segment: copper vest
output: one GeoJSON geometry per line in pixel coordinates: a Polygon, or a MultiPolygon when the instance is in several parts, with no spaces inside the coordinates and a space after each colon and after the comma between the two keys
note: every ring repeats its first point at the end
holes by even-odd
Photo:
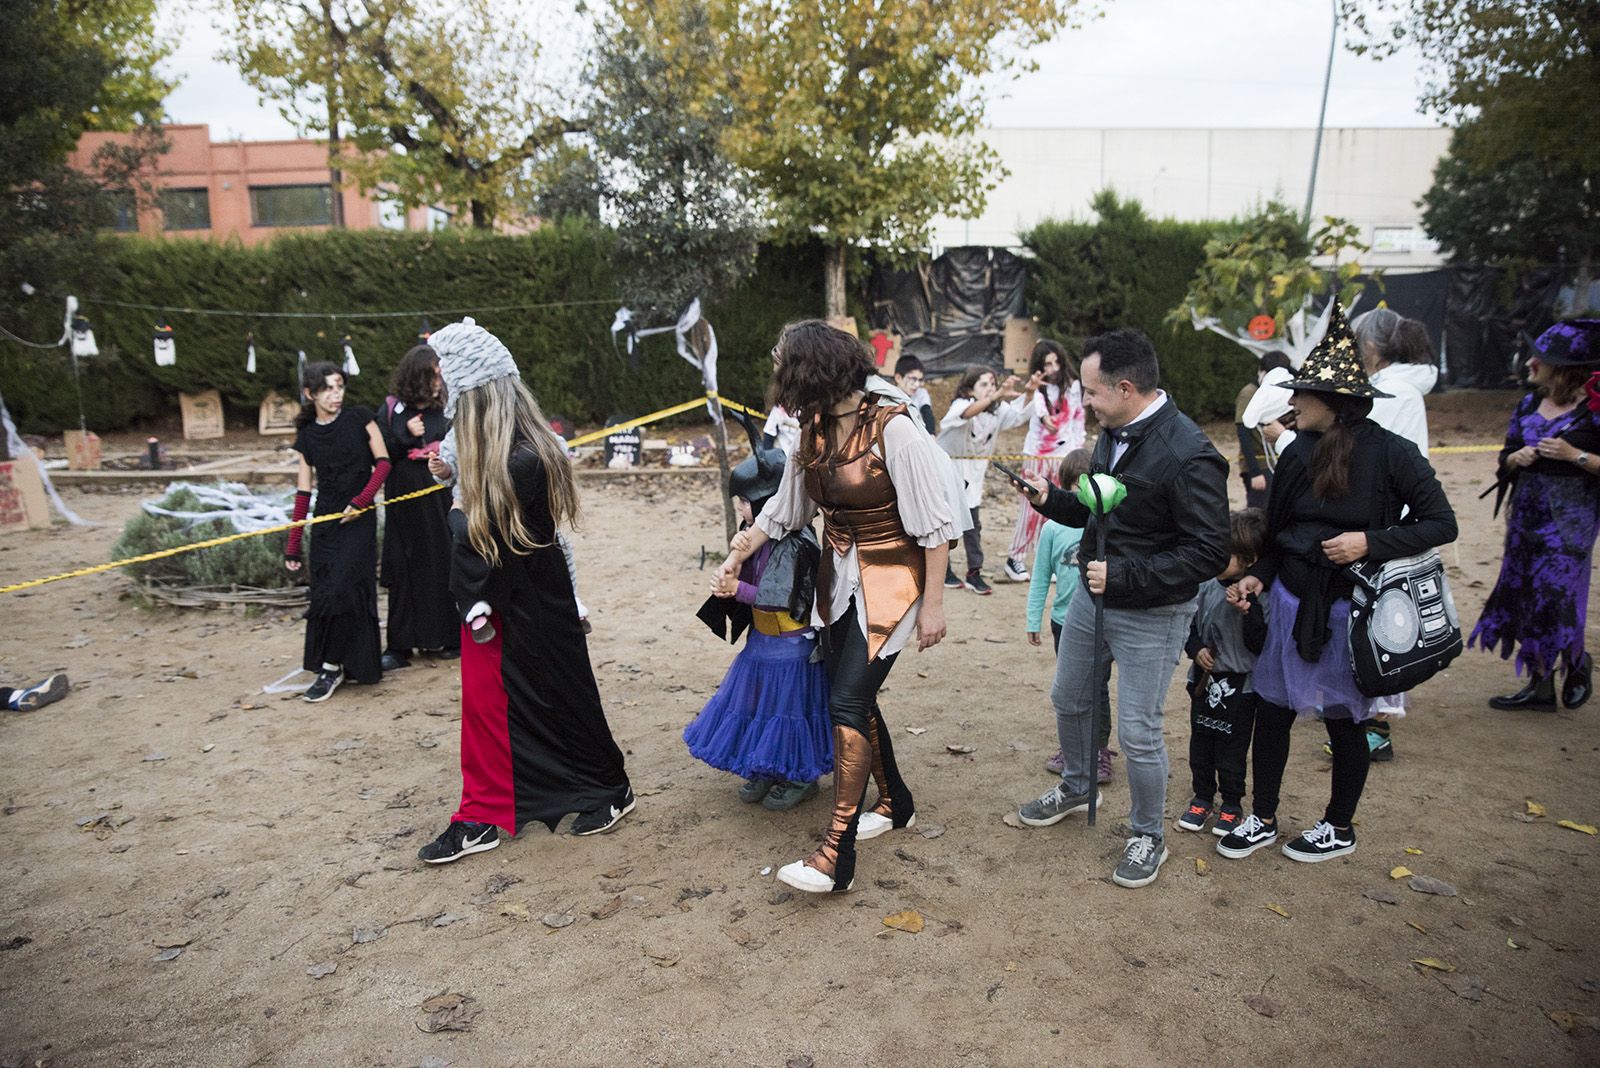
{"type": "MultiPolygon", "coordinates": [[[[857,610],[865,613],[869,661],[875,659],[893,631],[923,592],[926,552],[904,529],[900,519],[896,492],[883,458],[873,452],[874,445],[881,450],[884,426],[890,418],[906,413],[906,406],[882,407],[869,395],[863,402],[856,427],[827,468],[807,467],[805,489],[824,517],[824,540],[829,551],[823,552],[818,587],[824,622],[829,625],[834,577],[834,554],[846,555],[852,544],[856,547],[861,579],[857,610]]],[[[812,449],[819,453],[825,444],[825,429],[820,421],[811,427],[812,449]]]]}

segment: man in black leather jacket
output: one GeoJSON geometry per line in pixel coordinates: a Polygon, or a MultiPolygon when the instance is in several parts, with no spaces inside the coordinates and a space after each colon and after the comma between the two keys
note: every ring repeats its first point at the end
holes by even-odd
{"type": "Polygon", "coordinates": [[[1025,826],[1049,826],[1087,807],[1095,768],[1091,726],[1098,654],[1111,657],[1120,665],[1116,704],[1119,743],[1127,760],[1132,835],[1112,880],[1133,888],[1153,882],[1167,855],[1163,831],[1168,760],[1162,733],[1162,706],[1193,615],[1199,584],[1220,575],[1229,563],[1228,464],[1199,429],[1159,387],[1159,364],[1149,339],[1138,330],[1122,329],[1086,341],[1082,373],[1085,406],[1094,411],[1102,430],[1093,452],[1090,472],[1112,474],[1127,487],[1127,498],[1103,519],[1093,516],[1071,487],[1060,489],[1034,478],[1029,498],[1040,513],[1065,525],[1085,528],[1079,562],[1082,583],[1105,605],[1104,650],[1094,648],[1094,604],[1088,597],[1073,597],[1063,627],[1052,697],[1065,764],[1062,783],[1018,812],[1025,826]],[[1092,560],[1101,523],[1106,523],[1106,561],[1092,560]]]}

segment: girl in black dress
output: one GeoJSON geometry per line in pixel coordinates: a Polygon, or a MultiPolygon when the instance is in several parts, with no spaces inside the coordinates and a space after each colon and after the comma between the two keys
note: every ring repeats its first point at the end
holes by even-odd
{"type": "MultiPolygon", "coordinates": [[[[302,667],[318,675],[302,698],[310,703],[327,700],[347,678],[360,684],[377,683],[382,677],[376,594],[376,514],[370,508],[391,467],[386,446],[369,409],[344,406],[345,377],[336,365],[326,361],[306,365],[302,379],[303,405],[293,447],[300,457],[293,518],[300,522],[311,510],[313,481],[317,485],[315,516],[343,513],[341,521],[318,524],[310,555],[310,598],[302,667]]],[[[285,553],[287,569],[294,573],[302,569],[302,527],[289,532],[285,553]]]]}
{"type": "Polygon", "coordinates": [[[635,805],[621,752],[610,733],[591,666],[567,562],[556,538],[558,526],[575,521],[578,503],[570,460],[523,382],[511,354],[497,338],[468,319],[439,329],[431,338],[448,392],[446,414],[453,418],[462,509],[451,518],[458,531],[456,584],[464,617],[487,607],[487,639],[462,643],[461,802],[444,832],[418,852],[421,860],[439,865],[499,845],[501,829],[513,835],[526,823],[541,822],[553,829],[566,814],[578,813],[570,828],[576,836],[610,831],[635,805]],[[468,565],[474,581],[465,583],[461,565],[468,565]]]}
{"type": "MultiPolygon", "coordinates": [[[[459,656],[460,630],[449,588],[450,534],[447,521],[450,493],[436,492],[387,510],[382,552],[381,583],[389,592],[385,650],[381,665],[386,672],[406,667],[413,648],[435,652],[444,660],[459,656]]],[[[427,460],[436,455],[450,424],[444,414],[443,386],[436,352],[426,345],[415,346],[403,357],[395,372],[391,395],[379,419],[393,464],[385,485],[386,501],[434,486],[427,460]]]]}

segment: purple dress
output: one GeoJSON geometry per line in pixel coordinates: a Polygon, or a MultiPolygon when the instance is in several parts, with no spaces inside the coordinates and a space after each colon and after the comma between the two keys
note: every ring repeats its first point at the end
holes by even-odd
{"type": "MultiPolygon", "coordinates": [[[[1600,530],[1600,479],[1566,462],[1541,460],[1515,473],[1507,507],[1505,551],[1501,572],[1469,641],[1508,659],[1517,643],[1516,670],[1520,676],[1525,668],[1540,678],[1552,674],[1558,654],[1565,654],[1567,666],[1576,665],[1584,653],[1584,632],[1596,537],[1600,530]]],[[[1529,393],[1518,406],[1511,419],[1501,469],[1505,478],[1504,457],[1551,435],[1563,437],[1581,449],[1594,450],[1600,438],[1600,422],[1582,401],[1574,411],[1548,419],[1539,414],[1540,396],[1529,393]]]]}

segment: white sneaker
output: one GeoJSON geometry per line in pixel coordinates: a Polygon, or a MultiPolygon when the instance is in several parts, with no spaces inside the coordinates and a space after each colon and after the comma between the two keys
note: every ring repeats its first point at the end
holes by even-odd
{"type": "MultiPolygon", "coordinates": [[[[801,860],[782,866],[777,873],[777,878],[782,882],[796,889],[809,893],[832,893],[835,888],[835,882],[833,878],[814,868],[809,867],[801,860]]],[[[844,888],[847,891],[853,888],[853,882],[844,888]]]]}
{"type": "Polygon", "coordinates": [[[1007,558],[1002,573],[1007,580],[1013,582],[1027,582],[1030,578],[1030,573],[1021,561],[1011,558],[1007,558]]]}
{"type": "MultiPolygon", "coordinates": [[[[871,811],[865,811],[859,816],[856,835],[857,841],[863,841],[875,838],[895,828],[893,822],[890,817],[871,811]]],[[[908,829],[915,826],[916,816],[914,812],[905,825],[908,829]]]]}

